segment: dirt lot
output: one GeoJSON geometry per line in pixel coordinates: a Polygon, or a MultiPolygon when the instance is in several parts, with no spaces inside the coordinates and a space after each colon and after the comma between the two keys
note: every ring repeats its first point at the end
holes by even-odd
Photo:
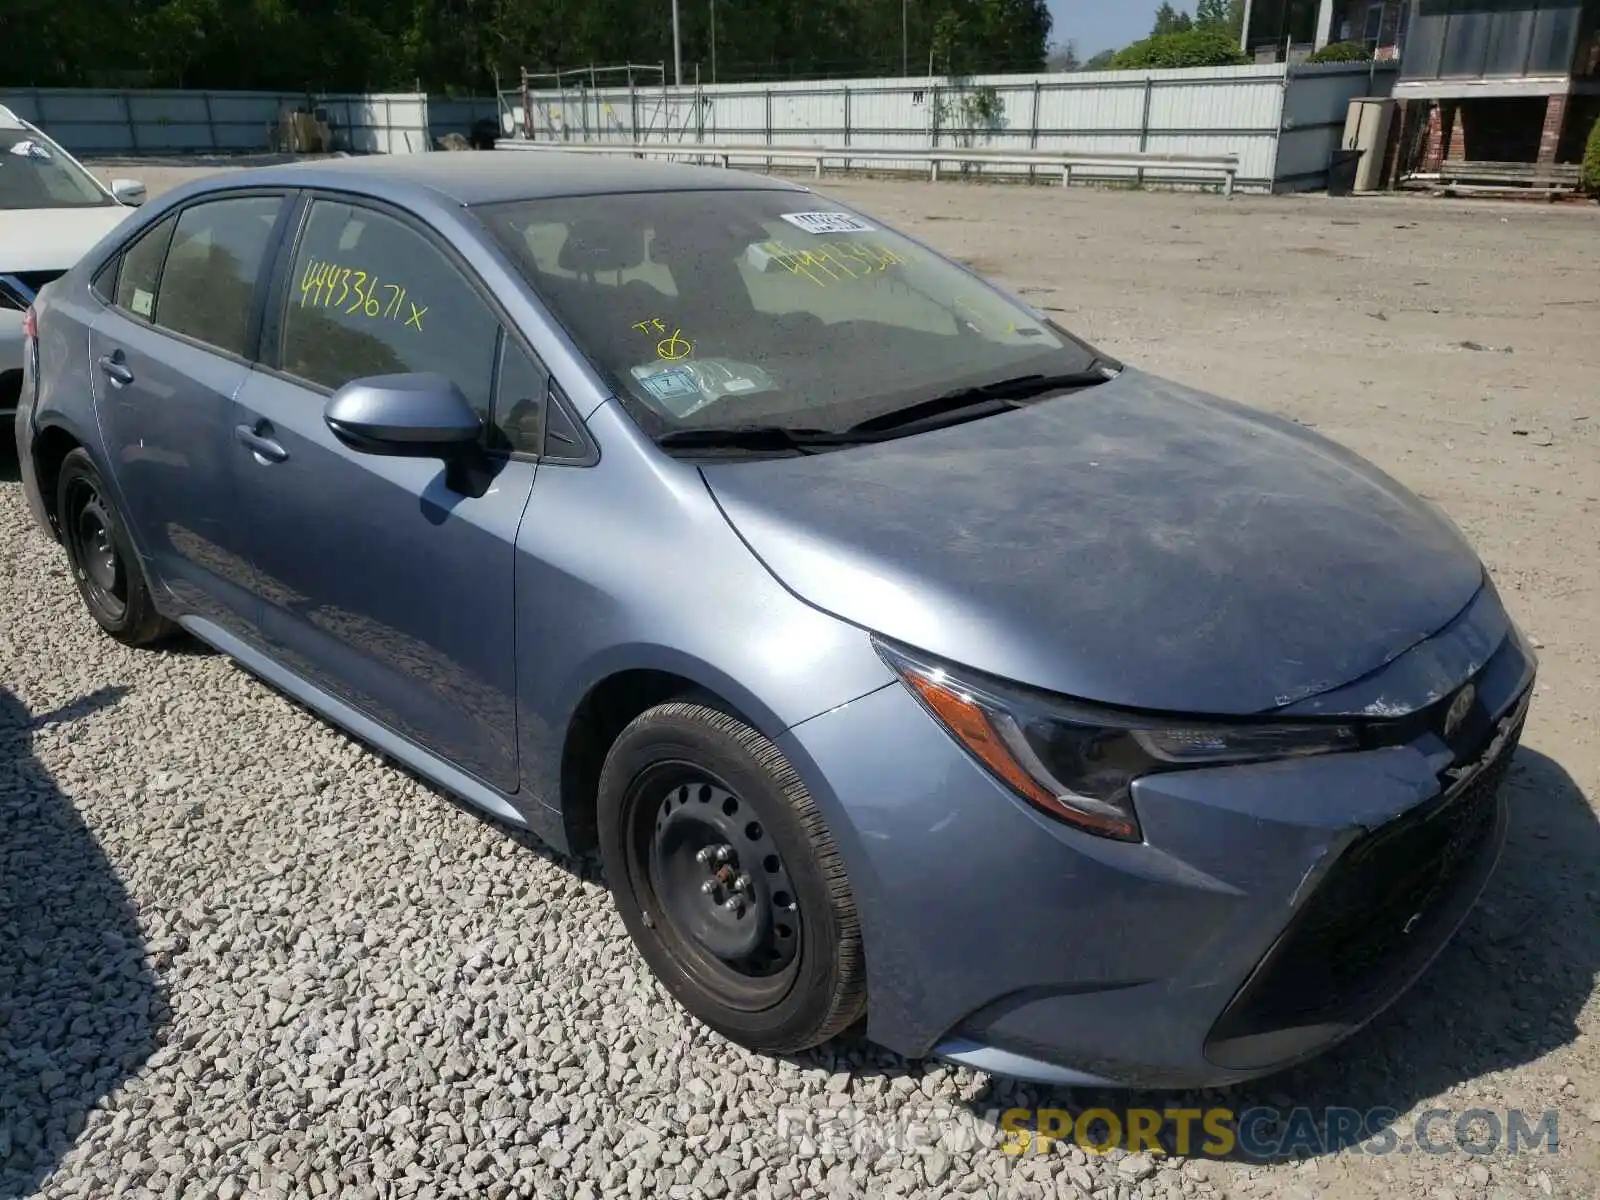
{"type": "MultiPolygon", "coordinates": [[[[1277,411],[1341,440],[1444,507],[1485,555],[1509,607],[1542,649],[1541,685],[1513,780],[1514,826],[1507,855],[1481,907],[1423,982],[1375,1027],[1324,1060],[1211,1102],[1395,1109],[1397,1130],[1427,1109],[1558,1112],[1559,1154],[1327,1154],[1300,1164],[1189,1163],[1157,1194],[1136,1170],[1088,1177],[1095,1196],[1194,1194],[1335,1199],[1406,1194],[1437,1199],[1600,1195],[1600,823],[1600,308],[1600,208],[1373,199],[1235,197],[831,180],[822,189],[894,223],[1006,284],[1112,354],[1178,380],[1277,411]]],[[[1069,1157],[1061,1170],[984,1178],[973,1187],[1073,1196],[1069,1157]]],[[[195,171],[119,163],[111,173],[143,178],[154,193],[195,171]]],[[[993,1092],[999,1104],[1067,1102],[1001,1084],[993,1092]]]]}

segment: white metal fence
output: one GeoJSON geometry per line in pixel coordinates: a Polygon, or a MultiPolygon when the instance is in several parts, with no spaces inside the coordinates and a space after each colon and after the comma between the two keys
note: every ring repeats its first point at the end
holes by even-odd
{"type": "MultiPolygon", "coordinates": [[[[1130,71],[914,80],[900,79],[717,85],[688,88],[607,88],[533,92],[525,109],[511,104],[505,119],[534,140],[580,142],[717,142],[734,144],[860,146],[877,149],[979,146],[1002,150],[1055,150],[1088,154],[1153,153],[1207,156],[1235,154],[1239,159],[1238,183],[1255,189],[1316,187],[1325,182],[1329,153],[1336,146],[1348,101],[1352,96],[1389,93],[1394,73],[1341,64],[1309,68],[1267,65],[1175,71],[1130,71]]],[[[1116,179],[1135,177],[1132,167],[1084,174],[1116,179]]],[[[998,164],[972,168],[993,174],[1028,169],[998,164]]],[[[874,165],[925,170],[925,164],[908,161],[874,165]]]]}
{"type": "MultiPolygon", "coordinates": [[[[752,85],[732,84],[685,88],[604,88],[532,93],[527,111],[514,114],[537,140],[645,142],[675,141],[778,145],[860,145],[877,149],[981,146],[999,150],[1049,150],[1096,154],[1147,152],[1184,155],[1238,155],[1240,183],[1264,187],[1271,182],[1284,81],[1282,67],[1254,66],[1163,72],[1109,72],[909,80],[901,78],[752,85]]],[[[994,164],[980,169],[997,174],[1018,169],[994,164]]]]}
{"type": "Polygon", "coordinates": [[[234,91],[65,89],[0,89],[0,103],[42,128],[74,154],[90,155],[142,155],[184,153],[237,153],[269,149],[283,109],[310,106],[324,110],[342,146],[356,152],[403,153],[429,149],[429,98],[422,93],[329,95],[308,97],[303,93],[234,91]]]}
{"type": "MultiPolygon", "coordinates": [[[[1132,153],[1239,157],[1238,185],[1258,190],[1321,187],[1352,96],[1389,94],[1395,73],[1362,65],[1271,66],[922,79],[899,78],[686,87],[580,88],[532,93],[528,106],[488,98],[448,99],[416,94],[329,95],[310,98],[327,113],[347,148],[360,152],[419,152],[445,132],[468,132],[476,119],[500,116],[504,127],[546,142],[694,142],[921,150],[949,147],[1065,151],[1094,156],[1132,153]]],[[[0,103],[39,123],[72,151],[87,154],[227,153],[267,149],[282,107],[306,105],[304,94],[263,92],[0,89],[0,103]]],[[[1136,169],[1112,167],[1075,176],[1133,180],[1136,169]]],[[[986,173],[1030,173],[1029,167],[987,162],[969,168],[986,173]]],[[[927,170],[909,160],[873,164],[879,169],[927,170]]]]}

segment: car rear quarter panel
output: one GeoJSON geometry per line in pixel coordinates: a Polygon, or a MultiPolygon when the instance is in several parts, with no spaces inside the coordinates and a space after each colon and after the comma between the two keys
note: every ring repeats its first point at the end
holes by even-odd
{"type": "Polygon", "coordinates": [[[100,311],[99,303],[88,293],[86,277],[73,273],[46,287],[35,305],[38,333],[38,387],[32,391],[31,406],[18,410],[16,425],[19,461],[30,508],[37,522],[54,536],[46,511],[53,507],[49,476],[41,478],[36,452],[42,434],[51,427],[62,431],[87,450],[116,494],[114,472],[105,455],[93,397],[88,333],[100,311]]]}

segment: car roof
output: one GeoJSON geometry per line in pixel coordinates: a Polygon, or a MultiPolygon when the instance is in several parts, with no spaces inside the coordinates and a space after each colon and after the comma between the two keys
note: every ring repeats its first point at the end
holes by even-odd
{"type": "Polygon", "coordinates": [[[353,190],[381,198],[416,188],[426,189],[468,207],[509,201],[596,195],[676,191],[740,190],[806,190],[788,181],[741,171],[584,154],[498,150],[491,152],[435,152],[322,159],[228,173],[206,181],[220,187],[275,185],[353,190]]]}

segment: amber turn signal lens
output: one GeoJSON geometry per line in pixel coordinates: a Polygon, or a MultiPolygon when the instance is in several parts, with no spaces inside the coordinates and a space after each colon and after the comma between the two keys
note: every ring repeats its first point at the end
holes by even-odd
{"type": "Polygon", "coordinates": [[[919,671],[908,671],[903,676],[928,707],[967,748],[997,776],[1035,806],[1048,815],[1101,835],[1127,840],[1137,838],[1137,829],[1130,822],[1068,805],[1043,787],[1018,762],[982,707],[971,697],[919,671]]]}

